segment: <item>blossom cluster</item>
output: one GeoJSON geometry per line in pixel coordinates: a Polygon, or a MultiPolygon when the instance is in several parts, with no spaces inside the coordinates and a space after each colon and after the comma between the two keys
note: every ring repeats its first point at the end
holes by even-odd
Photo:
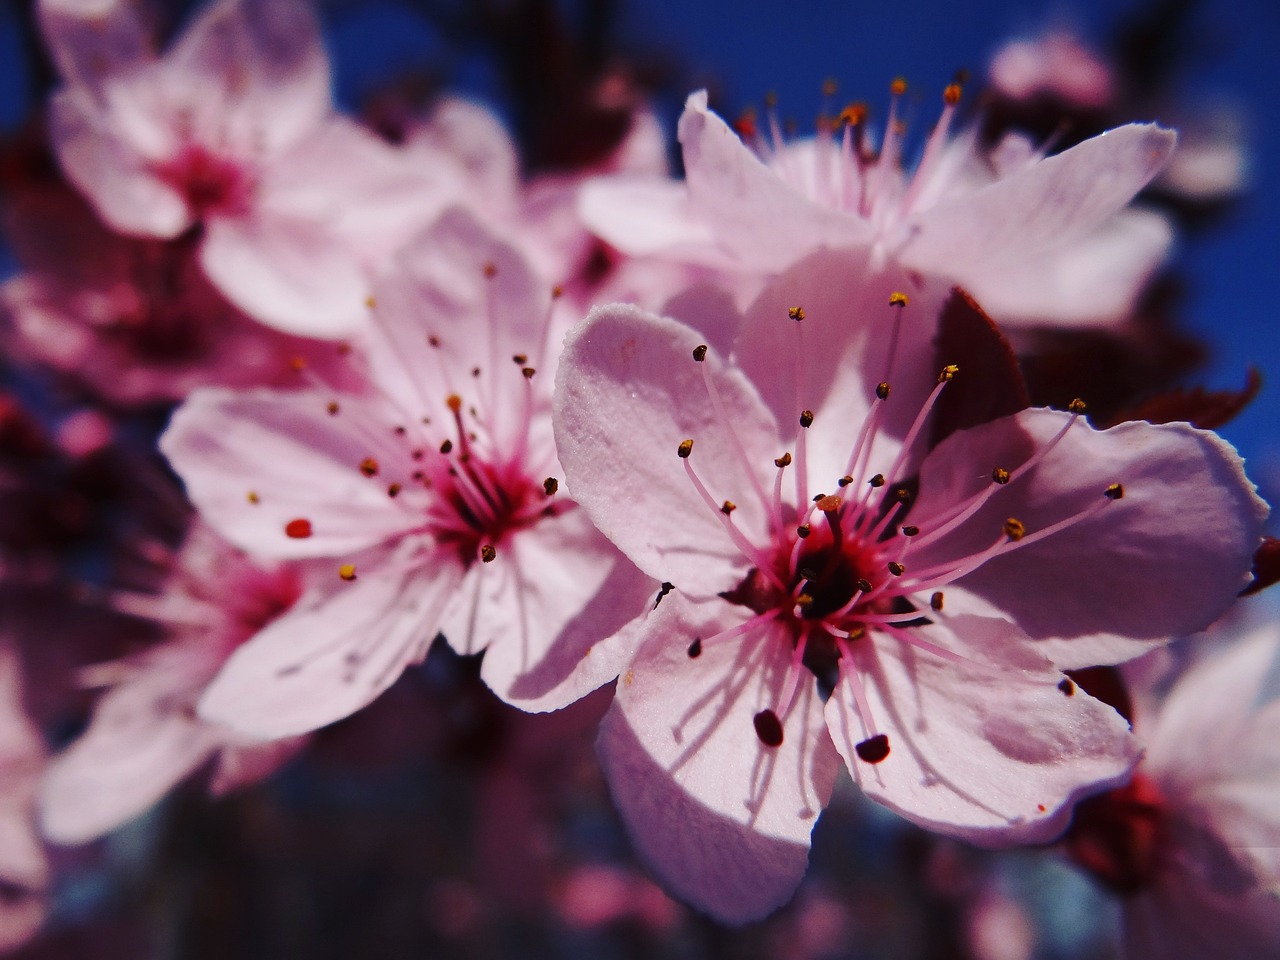
{"type": "Polygon", "coordinates": [[[1125,118],[1073,143],[1046,137],[1017,112],[1046,91],[1083,112],[1120,104],[1105,65],[1062,36],[1006,49],[981,107],[961,81],[911,102],[905,80],[893,80],[882,107],[825,108],[812,135],[795,135],[769,110],[726,122],[701,90],[687,96],[673,145],[637,90],[614,111],[626,121],[606,149],[555,172],[533,172],[501,120],[482,105],[444,95],[404,116],[395,135],[336,109],[318,17],[305,0],[212,0],[163,46],[143,7],[125,1],[41,0],[38,24],[58,79],[46,107],[46,163],[6,193],[5,236],[21,268],[1,289],[6,353],[85,398],[49,432],[14,399],[0,414],[5,476],[0,575],[15,592],[76,579],[75,602],[98,605],[88,655],[71,640],[58,667],[98,693],[79,735],[45,740],[23,706],[21,650],[63,642],[37,623],[0,626],[0,946],[23,942],[40,924],[51,885],[48,850],[110,835],[197,773],[218,797],[269,777],[339,723],[375,705],[442,640],[501,702],[535,715],[599,701],[598,764],[637,858],[669,895],[729,926],[760,920],[789,902],[808,868],[812,829],[846,775],[866,797],[928,833],[991,848],[1054,844],[1125,897],[1128,956],[1256,958],[1280,950],[1280,762],[1274,692],[1264,682],[1280,641],[1274,621],[1229,644],[1222,623],[1279,572],[1263,502],[1234,448],[1212,431],[1252,397],[1190,392],[1064,363],[1072,391],[1033,374],[1075,337],[1161,338],[1137,324],[1183,223],[1178,206],[1233,187],[1232,170],[1187,163],[1175,130],[1125,118]],[[62,500],[42,514],[31,490],[69,489],[78,470],[111,505],[112,531],[54,531],[62,500]],[[56,535],[117,544],[89,575],[70,569],[56,535]],[[155,452],[124,453],[132,416],[163,418],[155,452]],[[1209,629],[1176,680],[1168,643],[1209,629]]]}

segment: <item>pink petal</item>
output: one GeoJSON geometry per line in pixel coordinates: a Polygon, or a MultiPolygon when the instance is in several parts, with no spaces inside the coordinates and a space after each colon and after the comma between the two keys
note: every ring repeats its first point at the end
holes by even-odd
{"type": "Polygon", "coordinates": [[[737,924],[759,919],[788,900],[806,869],[810,831],[831,790],[839,763],[825,731],[815,682],[803,675],[794,704],[784,720],[784,739],[780,747],[765,747],[754,732],[753,715],[776,704],[790,657],[787,639],[769,630],[744,642],[708,643],[697,657],[689,657],[689,644],[742,620],[736,609],[717,601],[697,607],[672,593],[649,618],[638,657],[618,682],[616,701],[602,724],[598,747],[612,793],[640,857],[672,892],[719,920],[737,924]]]}
{"type": "Polygon", "coordinates": [[[714,248],[715,239],[711,230],[692,207],[685,184],[663,177],[635,175],[616,175],[596,178],[583,185],[579,195],[579,214],[588,229],[625,254],[635,257],[659,255],[684,256],[696,262],[728,263],[714,248]]]}
{"type": "Polygon", "coordinates": [[[71,88],[55,94],[50,103],[49,136],[64,172],[93,205],[98,214],[115,230],[130,235],[173,238],[191,225],[192,217],[184,198],[154,172],[151,160],[117,130],[118,119],[113,113],[100,111],[83,89],[71,88]]]}
{"type": "Polygon", "coordinates": [[[257,739],[273,740],[305,733],[349,716],[375,699],[398,678],[406,667],[421,660],[435,637],[442,609],[461,579],[462,568],[442,551],[434,561],[427,557],[407,568],[404,557],[388,557],[382,570],[376,563],[358,564],[357,580],[337,584],[335,589],[316,589],[237,650],[207,689],[198,706],[199,717],[257,739]]]}
{"type": "Polygon", "coordinates": [[[61,76],[71,84],[93,88],[112,75],[148,62],[152,57],[150,33],[137,5],[129,0],[42,0],[36,8],[42,35],[61,76]]]}
{"type": "Polygon", "coordinates": [[[1085,238],[1121,210],[1161,170],[1174,149],[1176,134],[1153,124],[1130,124],[1104,133],[1055,156],[1049,157],[967,196],[950,199],[920,213],[901,257],[906,264],[924,267],[945,264],[949,274],[968,282],[968,278],[1001,263],[1018,263],[1085,238]]]}
{"type": "Polygon", "coordinates": [[[800,256],[820,246],[853,246],[870,244],[874,235],[870,223],[812,202],[786,184],[774,171],[765,166],[720,118],[708,110],[705,90],[690,95],[679,124],[689,195],[696,210],[714,232],[720,244],[734,254],[747,269],[779,270],[800,256]]]}
{"type": "Polygon", "coordinates": [[[987,310],[1002,321],[1016,324],[1079,325],[1115,323],[1129,315],[1146,283],[1166,257],[1173,241],[1172,226],[1164,216],[1144,210],[1126,209],[1088,235],[1068,244],[1016,264],[1005,262],[965,277],[971,292],[987,310]]]}
{"type": "Polygon", "coordinates": [[[263,390],[244,392],[209,389],[196,391],[174,415],[159,447],[185,482],[188,496],[206,519],[223,536],[252,553],[281,558],[343,555],[378,543],[413,529],[419,522],[401,504],[360,472],[360,464],[368,457],[390,463],[405,456],[391,428],[392,420],[379,405],[344,396],[341,416],[331,416],[326,409],[331,397],[313,392],[281,393],[263,390]]]}
{"type": "Polygon", "coordinates": [[[939,366],[933,345],[938,315],[950,287],[936,282],[922,288],[897,269],[872,271],[866,251],[817,251],[776,277],[747,311],[734,350],[738,364],[756,386],[782,428],[786,448],[794,451],[800,411],[806,408],[816,415],[805,439],[812,491],[831,491],[844,472],[860,428],[874,401],[879,382],[889,380],[892,388],[872,462],[889,467],[903,437],[935,384],[939,366]],[[888,357],[895,318],[902,314],[895,362],[891,370],[888,357]],[[906,307],[889,306],[894,292],[910,293],[906,307]],[[790,308],[802,307],[805,318],[798,323],[789,317],[790,308]],[[795,360],[803,343],[803,363],[798,375],[795,360]]]}
{"type": "Polygon", "coordinates": [[[1066,829],[1074,800],[1123,781],[1138,758],[1140,747],[1117,712],[1071,685],[1069,695],[1059,686],[1066,678],[1036,653],[1014,627],[1004,621],[962,616],[928,627],[909,628],[913,634],[966,659],[956,662],[876,632],[855,643],[855,663],[862,676],[868,707],[879,729],[865,731],[847,684],[840,684],[826,704],[826,717],[834,742],[865,794],[923,827],[986,845],[1046,842],[1066,829]],[[874,733],[888,735],[890,754],[875,765],[858,758],[856,745],[874,733]]]}
{"type": "MultiPolygon", "coordinates": [[[[908,569],[961,558],[994,544],[1009,516],[1022,521],[1028,534],[1097,506],[1109,484],[1121,483],[1125,494],[1089,518],[1051,536],[989,561],[955,583],[1009,616],[1063,669],[1120,661],[1141,652],[1141,643],[1163,643],[1172,635],[1202,629],[1223,612],[1246,582],[1267,509],[1245,476],[1237,453],[1216,435],[1181,424],[1126,423],[1100,432],[1080,421],[1031,474],[1005,485],[961,530],[913,553],[908,569]]],[[[1035,409],[952,435],[927,457],[921,468],[917,506],[909,520],[927,534],[932,516],[991,484],[992,468],[1014,469],[1028,458],[1034,446],[1048,442],[1067,422],[1066,413],[1035,409]]]]}
{"type": "MultiPolygon", "coordinates": [[[[728,498],[739,506],[733,518],[746,533],[765,530],[765,511],[734,450],[728,425],[718,419],[692,352],[702,339],[696,332],[628,305],[598,307],[568,336],[557,381],[555,404],[556,442],[571,492],[597,525],[641,570],[658,580],[672,581],[689,596],[704,597],[732,588],[753,564],[740,555],[717,518],[719,510],[704,503],[686,474],[676,449],[687,438],[695,440],[690,462],[718,502],[728,498]]],[[[751,464],[760,464],[759,483],[772,485],[772,459],[784,452],[775,425],[748,381],[716,355],[705,361],[751,464]]]]}
{"type": "Polygon", "coordinates": [[[484,578],[470,639],[444,627],[445,634],[455,648],[469,653],[486,648],[481,677],[505,701],[528,711],[558,710],[615,678],[634,654],[640,615],[650,609],[660,585],[637,571],[591,524],[583,510],[573,510],[518,533],[500,545],[496,562],[474,566],[470,575],[484,578]]]}
{"type": "Polygon", "coordinates": [[[521,443],[529,425],[521,414],[532,390],[535,404],[543,414],[555,376],[555,357],[542,355],[552,294],[517,250],[501,241],[464,209],[454,206],[396,257],[397,270],[375,288],[376,335],[368,338],[366,346],[380,386],[409,410],[424,410],[447,421],[451,416],[444,403],[450,393],[461,397],[465,406],[483,411],[497,449],[510,453],[521,443]],[[532,382],[522,374],[525,367],[535,370],[532,382]]]}
{"type": "Polygon", "coordinates": [[[245,786],[254,784],[270,776],[297,754],[308,742],[308,737],[293,737],[261,743],[225,744],[218,753],[217,765],[210,783],[210,792],[215,796],[221,796],[245,786]]]}
{"type": "Polygon", "coordinates": [[[318,124],[331,110],[329,66],[313,7],[302,0],[220,0],[205,7],[164,58],[159,73],[173,100],[187,108],[193,130],[215,135],[217,142],[270,155],[286,147],[318,124]]]}
{"type": "Polygon", "coordinates": [[[151,652],[143,662],[133,667],[135,675],[101,697],[87,732],[51,763],[41,790],[40,811],[43,834],[60,844],[80,844],[104,835],[149,809],[174,786],[210,759],[225,734],[197,719],[191,711],[195,694],[217,668],[218,656],[186,645],[172,644],[151,652]]]}
{"type": "Polygon", "coordinates": [[[517,205],[520,186],[519,159],[512,139],[499,119],[489,109],[460,98],[444,97],[436,106],[429,121],[413,133],[406,145],[409,149],[421,149],[436,162],[440,162],[439,153],[459,164],[474,191],[485,205],[513,211],[517,205]]]}

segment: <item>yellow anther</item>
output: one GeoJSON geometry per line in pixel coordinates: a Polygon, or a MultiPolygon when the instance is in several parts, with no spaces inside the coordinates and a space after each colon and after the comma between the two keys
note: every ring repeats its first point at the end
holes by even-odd
{"type": "Polygon", "coordinates": [[[371,457],[367,457],[361,461],[359,466],[360,472],[367,477],[373,477],[378,473],[379,469],[377,461],[371,457]]]}
{"type": "Polygon", "coordinates": [[[1086,402],[1079,398],[1072,399],[1067,407],[1068,411],[1074,414],[1083,414],[1087,408],[1086,402]]]}
{"type": "Polygon", "coordinates": [[[788,314],[789,318],[797,322],[805,319],[806,314],[802,307],[798,306],[788,308],[788,314]]]}
{"type": "Polygon", "coordinates": [[[480,557],[483,563],[487,563],[492,562],[496,557],[496,549],[490,544],[481,545],[480,552],[480,557]]]}
{"type": "Polygon", "coordinates": [[[1113,483],[1106,488],[1104,494],[1108,499],[1115,500],[1123,499],[1125,493],[1123,485],[1119,483],[1113,483]]]}
{"type": "Polygon", "coordinates": [[[992,470],[991,477],[992,481],[997,484],[1003,485],[1008,483],[1010,479],[1010,472],[1006,469],[1001,467],[997,467],[992,470]]]}
{"type": "Polygon", "coordinates": [[[679,457],[686,460],[690,455],[693,447],[693,439],[686,439],[679,444],[677,452],[679,457]]]}
{"type": "Polygon", "coordinates": [[[938,376],[938,383],[948,382],[954,378],[959,372],[959,366],[950,364],[943,367],[938,376]]]}
{"type": "Polygon", "coordinates": [[[891,391],[891,385],[887,382],[882,382],[877,385],[875,392],[877,397],[881,400],[887,400],[891,391]]]}
{"type": "Polygon", "coordinates": [[[349,563],[341,565],[338,572],[341,579],[349,582],[357,579],[356,567],[355,564],[349,563]]]}
{"type": "Polygon", "coordinates": [[[891,82],[890,91],[893,96],[901,96],[905,94],[908,87],[905,77],[897,77],[891,82]]]}
{"type": "Polygon", "coordinates": [[[731,514],[736,508],[736,504],[729,500],[725,500],[720,508],[721,512],[727,516],[731,514]]]}
{"type": "Polygon", "coordinates": [[[954,106],[959,103],[962,95],[962,86],[958,83],[952,83],[945,88],[943,94],[944,103],[950,106],[954,106]]]}
{"type": "Polygon", "coordinates": [[[896,291],[889,296],[889,304],[892,306],[905,307],[909,302],[908,297],[904,292],[896,291]]]}
{"type": "Polygon", "coordinates": [[[1006,518],[1004,525],[1004,531],[1010,540],[1015,541],[1021,540],[1025,536],[1026,530],[1025,526],[1021,521],[1014,517],[1006,518]]]}
{"type": "Polygon", "coordinates": [[[255,505],[260,502],[260,497],[255,491],[249,490],[246,496],[248,502],[255,505]]]}

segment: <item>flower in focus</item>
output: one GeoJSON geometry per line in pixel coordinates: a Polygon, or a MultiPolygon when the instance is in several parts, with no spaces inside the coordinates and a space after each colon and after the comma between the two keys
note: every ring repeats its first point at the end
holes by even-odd
{"type": "Polygon", "coordinates": [[[1124,948],[1129,958],[1161,957],[1170,960],[1242,960],[1280,953],[1280,815],[1274,799],[1280,770],[1280,701],[1274,696],[1274,670],[1280,650],[1280,633],[1273,622],[1257,627],[1185,671],[1161,705],[1138,703],[1134,728],[1147,742],[1147,751],[1131,783],[1081,804],[1066,843],[1076,860],[1124,898],[1124,948]]]}
{"type": "Polygon", "coordinates": [[[1173,132],[1150,124],[1122,126],[1054,157],[1013,135],[988,155],[980,151],[975,131],[950,135],[961,88],[948,87],[943,112],[914,168],[904,166],[904,128],[898,117],[898,98],[906,87],[898,81],[883,138],[874,143],[864,106],[846,108],[835,125],[823,122],[812,140],[785,141],[772,118],[768,136],[749,123],[746,143],[708,107],[705,91],[690,95],[679,128],[686,173],[685,183],[645,178],[601,180],[583,194],[584,218],[608,241],[628,254],[682,258],[730,269],[776,273],[820,247],[869,250],[874,264],[888,263],[962,284],[1001,322],[1060,324],[1108,323],[1127,313],[1146,280],[1163,259],[1171,240],[1171,228],[1160,215],[1126,206],[1167,162],[1176,141],[1173,132]]]}
{"type": "Polygon", "coordinates": [[[908,299],[855,255],[828,253],[808,258],[771,284],[742,319],[729,361],[711,353],[699,331],[621,304],[597,309],[568,339],[556,394],[556,435],[570,490],[603,532],[669,593],[646,619],[601,735],[600,750],[613,793],[642,855],[673,891],[724,921],[757,919],[786,899],[805,868],[809,828],[827,800],[840,756],[866,794],[928,828],[989,845],[1049,840],[1064,829],[1074,799],[1125,777],[1138,752],[1122,717],[1080,691],[1061,669],[1127,659],[1165,640],[1172,624],[1205,626],[1244,584],[1264,512],[1232,449],[1207,431],[1136,423],[1096,432],[1073,411],[1030,409],[953,432],[931,449],[925,428],[933,408],[965,371],[934,360],[931,342],[942,299],[934,289],[908,299]]]}
{"type": "Polygon", "coordinates": [[[132,236],[172,239],[198,224],[201,229],[198,259],[212,282],[238,307],[262,322],[298,335],[338,337],[359,327],[372,273],[443,206],[445,194],[433,178],[357,125],[335,114],[330,101],[329,69],[314,14],[304,0],[218,0],[207,7],[161,58],[147,52],[144,41],[129,37],[142,28],[122,11],[76,11],[54,0],[43,9],[44,33],[66,83],[51,102],[50,136],[64,171],[111,228],[132,236]]]}
{"type": "Polygon", "coordinates": [[[206,521],[251,554],[275,558],[330,558],[330,583],[303,596],[296,607],[236,652],[200,703],[200,715],[259,737],[304,733],[363,707],[422,656],[440,631],[461,654],[486,652],[481,676],[502,698],[530,710],[560,707],[617,675],[617,658],[601,640],[630,620],[653,590],[562,492],[550,421],[550,397],[555,365],[555,298],[516,251],[492,238],[468,213],[453,209],[400,257],[400,272],[379,285],[374,311],[377,331],[366,340],[368,391],[346,395],[323,386],[291,393],[200,390],[178,411],[160,443],[206,521]]]}
{"type": "Polygon", "coordinates": [[[218,795],[269,775],[303,744],[299,738],[265,742],[247,738],[196,716],[196,701],[226,660],[239,646],[288,610],[301,594],[304,582],[301,570],[292,566],[260,566],[197,524],[174,562],[174,571],[161,595],[117,593],[115,606],[167,626],[169,639],[145,653],[82,671],[85,684],[110,688],[100,699],[88,729],[73,745],[52,760],[41,785],[40,812],[43,833],[57,843],[79,844],[105,834],[148,809],[178,783],[211,760],[217,761],[210,788],[218,795]]]}

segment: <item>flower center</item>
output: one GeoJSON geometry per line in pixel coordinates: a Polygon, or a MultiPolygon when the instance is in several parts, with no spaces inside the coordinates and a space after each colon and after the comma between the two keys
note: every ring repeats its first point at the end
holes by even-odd
{"type": "Polygon", "coordinates": [[[156,172],[159,177],[180,193],[196,218],[200,219],[210,214],[236,214],[248,206],[251,184],[250,178],[243,166],[213,152],[198,143],[186,143],[176,156],[158,165],[156,172]]]}

